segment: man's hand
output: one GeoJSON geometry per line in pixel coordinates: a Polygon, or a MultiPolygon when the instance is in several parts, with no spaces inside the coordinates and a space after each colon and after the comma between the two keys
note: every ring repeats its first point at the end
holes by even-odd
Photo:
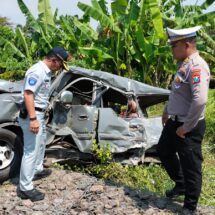
{"type": "Polygon", "coordinates": [[[162,116],[162,124],[164,127],[168,119],[168,114],[164,112],[162,116]]]}
{"type": "Polygon", "coordinates": [[[38,120],[32,120],[34,121],[30,121],[30,129],[33,133],[37,134],[39,131],[39,124],[38,120]]]}
{"type": "Polygon", "coordinates": [[[186,133],[182,126],[181,126],[177,128],[176,133],[179,137],[184,138],[185,138],[185,133],[186,133]]]}

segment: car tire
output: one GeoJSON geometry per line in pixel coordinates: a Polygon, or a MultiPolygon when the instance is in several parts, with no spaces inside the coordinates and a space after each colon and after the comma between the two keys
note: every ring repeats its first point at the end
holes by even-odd
{"type": "Polygon", "coordinates": [[[9,130],[0,128],[0,183],[14,176],[19,172],[20,168],[22,155],[23,147],[21,142],[17,135],[9,130]]]}

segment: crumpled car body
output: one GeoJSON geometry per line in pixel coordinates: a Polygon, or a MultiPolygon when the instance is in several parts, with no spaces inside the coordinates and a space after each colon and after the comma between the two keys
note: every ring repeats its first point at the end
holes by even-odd
{"type": "MultiPolygon", "coordinates": [[[[93,144],[97,144],[101,147],[108,147],[112,152],[116,161],[128,164],[137,164],[144,161],[145,152],[157,144],[162,129],[160,117],[148,118],[146,108],[167,100],[169,95],[169,90],[164,89],[151,86],[123,77],[100,71],[86,69],[78,67],[71,67],[68,72],[63,72],[56,76],[53,81],[50,90],[50,95],[49,104],[46,113],[47,143],[46,157],[53,158],[57,161],[69,160],[88,161],[95,159],[95,155],[92,150],[93,144]],[[127,107],[129,99],[135,100],[137,107],[138,117],[133,118],[120,116],[119,110],[122,106],[127,107]],[[65,93],[72,92],[72,99],[63,98],[65,93]]],[[[21,91],[23,87],[23,82],[11,82],[0,79],[0,127],[14,133],[19,141],[21,146],[23,141],[22,132],[18,124],[18,118],[21,95],[21,91]]],[[[4,156],[0,156],[0,171],[4,169],[1,166],[1,158],[3,163],[4,156]]],[[[4,144],[0,144],[0,153],[1,149],[5,148],[4,144]]]]}

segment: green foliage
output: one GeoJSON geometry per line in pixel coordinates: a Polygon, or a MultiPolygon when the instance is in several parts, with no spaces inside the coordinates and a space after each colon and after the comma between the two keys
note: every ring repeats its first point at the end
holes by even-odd
{"type": "Polygon", "coordinates": [[[99,4],[97,0],[91,0],[92,6],[90,6],[80,2],[78,2],[78,7],[82,10],[88,15],[101,23],[101,26],[110,28],[116,32],[120,32],[120,30],[114,21],[106,15],[99,4]]]}
{"type": "Polygon", "coordinates": [[[165,189],[171,186],[171,184],[168,178],[166,173],[163,170],[160,165],[154,164],[147,165],[143,166],[124,166],[119,163],[111,163],[107,165],[101,165],[99,166],[100,172],[97,172],[98,168],[92,167],[88,168],[88,171],[93,174],[95,174],[100,177],[104,179],[110,180],[116,183],[117,184],[129,186],[129,187],[137,189],[148,190],[155,192],[162,193],[164,193],[165,189]]]}
{"type": "Polygon", "coordinates": [[[1,29],[3,27],[11,27],[11,23],[12,24],[7,17],[4,17],[0,16],[0,25],[1,29]]]}
{"type": "Polygon", "coordinates": [[[25,73],[22,71],[8,71],[2,74],[0,74],[0,79],[2,79],[12,81],[22,80],[24,77],[25,73]]]}
{"type": "MultiPolygon", "coordinates": [[[[169,76],[169,73],[161,73],[165,64],[157,63],[159,58],[159,62],[164,61],[163,57],[157,57],[163,54],[163,50],[166,45],[163,45],[166,38],[164,33],[162,17],[159,5],[157,0],[149,1],[143,1],[129,0],[131,1],[114,0],[111,4],[112,14],[108,13],[104,3],[101,7],[95,0],[92,0],[92,7],[81,3],[77,4],[85,13],[99,22],[99,37],[91,46],[84,49],[81,47],[80,51],[86,55],[97,68],[128,77],[137,79],[141,81],[159,85],[160,79],[169,80],[169,79],[163,76],[169,76]],[[95,9],[99,10],[99,13],[93,13],[95,9]],[[114,27],[118,26],[119,30],[114,27]],[[158,69],[159,71],[159,75],[157,75],[158,69]]],[[[171,57],[170,52],[168,56],[168,62],[171,57]]]]}
{"type": "Polygon", "coordinates": [[[95,139],[94,138],[92,146],[92,150],[100,161],[102,165],[103,164],[106,163],[112,159],[112,153],[110,149],[111,149],[109,144],[104,142],[103,142],[99,144],[97,144],[95,139]]]}
{"type": "Polygon", "coordinates": [[[52,163],[52,167],[57,169],[61,169],[62,170],[67,169],[68,165],[62,165],[58,163],[54,163],[53,165],[52,163]]]}
{"type": "Polygon", "coordinates": [[[39,0],[38,4],[39,18],[39,19],[43,26],[45,30],[46,33],[48,29],[49,24],[51,26],[55,26],[54,20],[54,16],[52,14],[51,8],[49,0],[39,0]]]}
{"type": "Polygon", "coordinates": [[[163,114],[165,103],[159,103],[159,104],[151,106],[147,108],[147,113],[149,117],[157,116],[161,116],[163,114]]]}
{"type": "Polygon", "coordinates": [[[91,0],[92,6],[79,2],[78,6],[84,13],[83,17],[73,16],[67,15],[58,17],[57,10],[52,14],[51,8],[49,0],[38,0],[38,18],[35,18],[25,4],[23,0],[17,0],[21,11],[26,17],[27,22],[23,27],[18,25],[14,32],[7,20],[1,19],[3,24],[0,27],[0,49],[3,54],[0,58],[0,70],[12,71],[21,70],[25,71],[33,62],[37,61],[43,57],[51,47],[58,46],[63,46],[72,53],[74,64],[88,68],[102,70],[135,79],[153,85],[167,87],[169,84],[176,67],[172,59],[170,48],[167,43],[167,38],[164,32],[164,26],[179,28],[202,24],[203,28],[200,34],[199,48],[202,54],[208,62],[214,73],[214,27],[215,25],[214,12],[206,13],[203,11],[213,3],[209,0],[204,1],[201,5],[194,5],[184,6],[180,0],[175,1],[165,0],[113,0],[111,4],[111,11],[109,11],[105,0],[91,0]],[[99,23],[99,25],[96,31],[91,27],[90,22],[91,17],[99,23]],[[18,65],[11,62],[17,61],[18,65]]]}
{"type": "Polygon", "coordinates": [[[215,206],[215,191],[214,193],[215,187],[215,160],[214,141],[212,146],[210,143],[209,145],[206,141],[203,145],[203,155],[204,159],[203,166],[203,181],[202,192],[200,198],[200,203],[207,205],[215,206]]]}
{"type": "Polygon", "coordinates": [[[215,113],[215,90],[213,89],[214,90],[209,90],[209,96],[206,111],[206,131],[205,136],[206,140],[210,143],[215,144],[215,113]]]}

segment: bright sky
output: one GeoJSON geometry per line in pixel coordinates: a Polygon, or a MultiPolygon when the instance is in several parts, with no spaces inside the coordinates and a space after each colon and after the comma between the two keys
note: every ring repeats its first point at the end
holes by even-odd
{"type": "MultiPolygon", "coordinates": [[[[25,18],[21,11],[20,10],[18,5],[17,0],[0,0],[0,16],[4,16],[10,19],[10,20],[14,25],[19,24],[25,24],[25,18]]],[[[53,11],[53,13],[57,7],[58,9],[58,14],[61,15],[67,15],[65,14],[73,15],[77,15],[81,16],[83,14],[81,10],[76,6],[79,1],[83,3],[90,4],[91,4],[91,0],[50,0],[51,7],[53,11]]],[[[27,6],[28,8],[35,17],[37,17],[38,13],[37,9],[38,1],[36,0],[23,0],[27,6]]],[[[186,0],[186,4],[195,4],[197,1],[199,5],[200,4],[205,1],[203,0],[186,0]]],[[[210,8],[210,11],[215,11],[215,0],[213,4],[210,8]]],[[[107,4],[110,4],[111,0],[107,0],[105,1],[109,3],[107,4]]]]}

